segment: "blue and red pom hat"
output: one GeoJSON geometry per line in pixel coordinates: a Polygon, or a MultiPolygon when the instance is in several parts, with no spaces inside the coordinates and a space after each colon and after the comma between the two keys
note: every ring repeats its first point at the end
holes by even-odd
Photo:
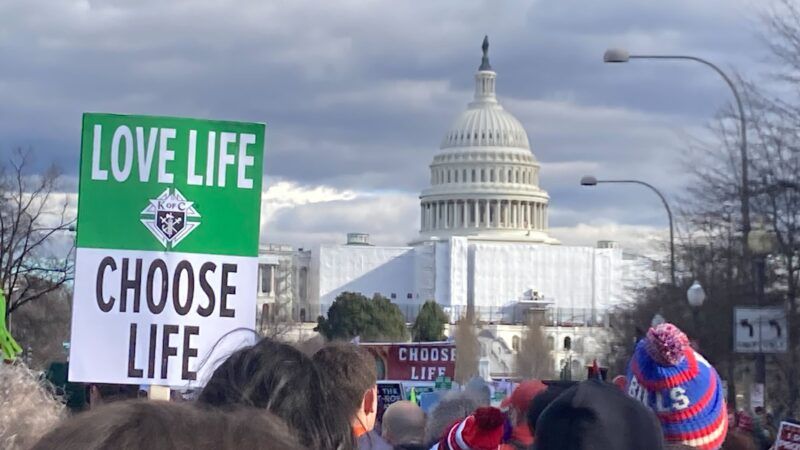
{"type": "Polygon", "coordinates": [[[728,420],[721,380],[714,368],[699,354],[692,349],[685,334],[673,324],[665,323],[650,329],[645,338],[638,343],[628,368],[627,379],[627,393],[653,409],[661,423],[666,443],[680,444],[703,450],[716,450],[720,448],[727,434],[728,420]]]}

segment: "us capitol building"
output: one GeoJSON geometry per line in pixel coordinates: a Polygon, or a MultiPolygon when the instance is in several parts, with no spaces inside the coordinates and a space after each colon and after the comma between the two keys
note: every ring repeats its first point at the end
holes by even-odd
{"type": "Polygon", "coordinates": [[[344,291],[359,292],[369,297],[378,292],[399,306],[410,322],[425,301],[436,300],[454,321],[465,314],[469,304],[484,324],[479,334],[484,354],[484,377],[514,374],[514,354],[523,336],[525,316],[532,310],[546,310],[548,343],[552,351],[556,374],[564,364],[572,364],[573,373],[582,373],[582,365],[602,356],[598,340],[606,323],[606,311],[627,299],[626,281],[633,278],[638,263],[625,255],[615,242],[601,241],[596,247],[565,246],[548,234],[549,194],[539,186],[540,165],[532,151],[524,126],[501,105],[496,95],[497,74],[489,63],[488,39],[484,39],[482,61],[475,74],[475,96],[446,132],[430,165],[430,185],[420,193],[419,235],[405,247],[373,246],[367,234],[349,233],[345,244],[322,245],[310,251],[272,244],[263,248],[260,257],[259,302],[261,323],[290,314],[298,322],[315,322],[317,315],[325,314],[337,295],[344,291]]]}

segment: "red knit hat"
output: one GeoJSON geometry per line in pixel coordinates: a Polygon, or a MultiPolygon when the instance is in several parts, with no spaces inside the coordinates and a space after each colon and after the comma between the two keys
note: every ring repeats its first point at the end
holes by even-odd
{"type": "Polygon", "coordinates": [[[504,415],[499,409],[492,407],[482,407],[475,410],[473,414],[454,424],[442,438],[438,445],[438,450],[496,450],[502,442],[503,433],[504,415]]]}

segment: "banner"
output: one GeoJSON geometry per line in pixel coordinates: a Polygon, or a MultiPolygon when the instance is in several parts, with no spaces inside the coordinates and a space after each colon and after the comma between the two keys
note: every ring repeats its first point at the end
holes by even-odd
{"type": "Polygon", "coordinates": [[[219,361],[240,346],[253,341],[253,331],[231,332],[255,327],[257,274],[263,155],[265,126],[261,124],[158,117],[84,113],[81,149],[75,275],[69,381],[181,386],[201,383],[219,361]]]}
{"type": "Polygon", "coordinates": [[[433,382],[440,377],[453,377],[455,373],[455,365],[456,353],[455,344],[451,342],[432,342],[428,343],[376,344],[360,344],[366,348],[375,356],[378,367],[379,379],[407,381],[428,381],[433,382]]]}

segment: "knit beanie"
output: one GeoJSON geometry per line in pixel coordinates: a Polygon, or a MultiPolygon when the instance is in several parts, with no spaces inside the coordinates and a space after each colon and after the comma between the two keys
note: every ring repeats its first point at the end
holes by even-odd
{"type": "Polygon", "coordinates": [[[715,450],[720,448],[725,439],[728,423],[726,407],[719,376],[713,367],[700,355],[692,349],[685,334],[671,323],[663,323],[649,330],[646,336],[638,343],[628,368],[627,381],[627,393],[655,411],[661,423],[667,444],[680,444],[703,450],[715,450]]]}
{"type": "Polygon", "coordinates": [[[566,390],[548,405],[535,425],[535,450],[662,450],[664,446],[663,437],[659,423],[652,411],[630,397],[616,386],[597,379],[592,379],[580,383],[566,390]]]}
{"type": "Polygon", "coordinates": [[[479,407],[473,414],[454,424],[433,448],[440,450],[496,450],[502,442],[504,429],[505,417],[499,409],[492,407],[479,407]]]}

